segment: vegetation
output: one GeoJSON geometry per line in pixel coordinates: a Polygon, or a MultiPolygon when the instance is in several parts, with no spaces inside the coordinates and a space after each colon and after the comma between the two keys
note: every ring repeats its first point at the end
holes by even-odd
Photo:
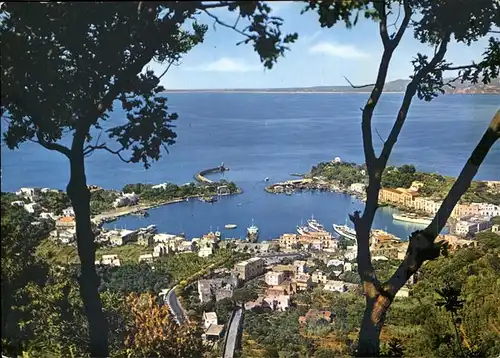
{"type": "Polygon", "coordinates": [[[62,215],[63,210],[69,207],[71,207],[71,203],[69,198],[65,193],[61,191],[55,192],[50,191],[45,193],[41,193],[39,199],[39,204],[48,211],[53,213],[56,215],[62,215]]]}
{"type": "Polygon", "coordinates": [[[141,202],[153,203],[166,202],[171,200],[199,196],[212,196],[217,194],[217,188],[221,186],[227,186],[230,194],[237,193],[239,190],[235,183],[222,180],[221,181],[202,185],[196,185],[193,183],[179,186],[172,183],[167,183],[164,187],[158,188],[152,188],[153,185],[140,183],[134,184],[126,184],[122,190],[125,193],[135,193],[140,195],[141,202]]]}
{"type": "Polygon", "coordinates": [[[354,164],[355,163],[340,163],[326,162],[322,162],[312,167],[310,172],[305,176],[310,177],[323,177],[327,180],[334,181],[338,181],[342,186],[347,187],[354,183],[365,182],[367,178],[366,175],[366,167],[354,164]]]}

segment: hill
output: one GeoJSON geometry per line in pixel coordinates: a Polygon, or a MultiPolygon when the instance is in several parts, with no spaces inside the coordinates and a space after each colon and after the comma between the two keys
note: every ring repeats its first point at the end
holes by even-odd
{"type": "MultiPolygon", "coordinates": [[[[353,88],[348,85],[343,85],[341,86],[324,86],[302,87],[281,88],[241,89],[207,89],[185,90],[168,89],[164,92],[232,92],[263,93],[261,92],[278,93],[286,92],[295,93],[327,92],[336,93],[362,93],[371,91],[372,87],[358,88],[353,88]]],[[[500,94],[500,79],[496,79],[487,85],[482,84],[462,83],[459,81],[452,82],[455,88],[448,87],[445,89],[447,93],[455,93],[459,94],[463,93],[474,94],[500,94]]],[[[398,79],[398,80],[387,82],[384,89],[384,92],[392,93],[403,92],[410,80],[398,79]]]]}

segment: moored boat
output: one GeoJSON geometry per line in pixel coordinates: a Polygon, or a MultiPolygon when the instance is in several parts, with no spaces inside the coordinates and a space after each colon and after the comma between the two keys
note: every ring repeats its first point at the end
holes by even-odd
{"type": "Polygon", "coordinates": [[[224,227],[227,229],[233,229],[237,228],[237,225],[235,224],[226,224],[224,227]]]}
{"type": "Polygon", "coordinates": [[[428,225],[432,222],[432,218],[428,217],[420,217],[417,215],[412,213],[406,214],[398,214],[394,213],[393,212],[392,217],[394,221],[399,221],[413,223],[417,224],[428,225]]]}
{"type": "Polygon", "coordinates": [[[254,225],[253,218],[252,220],[252,224],[251,226],[247,228],[247,233],[246,237],[247,241],[252,242],[256,242],[258,241],[259,229],[258,227],[254,225]]]}
{"type": "Polygon", "coordinates": [[[333,230],[339,235],[349,239],[356,240],[356,231],[346,225],[339,225],[333,224],[333,230]]]}

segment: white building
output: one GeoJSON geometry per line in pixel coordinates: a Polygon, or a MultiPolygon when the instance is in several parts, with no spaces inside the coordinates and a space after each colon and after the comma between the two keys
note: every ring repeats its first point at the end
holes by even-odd
{"type": "Polygon", "coordinates": [[[500,216],[500,206],[498,205],[491,204],[487,203],[472,203],[471,206],[473,206],[477,207],[478,215],[483,217],[492,218],[490,217],[500,216]]]}
{"type": "Polygon", "coordinates": [[[63,209],[62,213],[63,211],[63,216],[72,217],[76,216],[75,215],[75,213],[73,207],[69,207],[65,209],[63,209]]]}
{"type": "Polygon", "coordinates": [[[269,306],[273,311],[285,311],[290,305],[290,296],[288,295],[272,295],[264,297],[264,300],[269,306]]]}
{"type": "Polygon", "coordinates": [[[21,200],[19,200],[11,202],[11,205],[14,206],[23,207],[25,206],[25,202],[21,200]]]}
{"type": "Polygon", "coordinates": [[[120,266],[120,261],[117,254],[109,254],[107,255],[102,255],[102,257],[100,261],[96,261],[95,264],[105,265],[110,266],[120,266]]]}
{"type": "Polygon", "coordinates": [[[275,286],[281,284],[284,280],[284,274],[285,273],[281,272],[270,271],[265,274],[265,281],[267,285],[271,286],[275,286]]]}
{"type": "Polygon", "coordinates": [[[329,282],[328,280],[323,289],[323,290],[331,292],[338,292],[342,293],[346,292],[347,288],[344,282],[342,281],[330,280],[329,282]]]}
{"type": "Polygon", "coordinates": [[[159,257],[167,255],[170,251],[169,246],[163,243],[160,243],[155,246],[153,250],[153,256],[155,257],[159,257]]]}
{"type": "Polygon", "coordinates": [[[317,284],[321,283],[325,284],[328,280],[328,276],[322,271],[318,270],[312,273],[311,278],[312,282],[317,284]]]}
{"type": "Polygon", "coordinates": [[[141,254],[139,257],[139,263],[144,262],[149,263],[153,263],[154,259],[154,258],[153,254],[141,254]]]}
{"type": "Polygon", "coordinates": [[[204,325],[205,329],[207,329],[212,325],[217,325],[218,323],[218,318],[216,313],[214,312],[203,312],[203,317],[204,325]]]}
{"type": "Polygon", "coordinates": [[[34,202],[34,203],[25,204],[24,207],[24,208],[27,212],[31,213],[31,214],[36,212],[37,210],[41,209],[41,207],[38,203],[34,202]]]}
{"type": "Polygon", "coordinates": [[[36,198],[39,194],[39,189],[35,188],[20,188],[15,194],[18,196],[26,197],[27,198],[32,199],[36,198]]]}
{"type": "Polygon", "coordinates": [[[139,196],[134,193],[124,193],[126,194],[122,194],[122,196],[116,199],[115,200],[114,204],[113,204],[115,208],[126,206],[134,205],[138,204],[139,196]]]}
{"type": "Polygon", "coordinates": [[[344,265],[344,261],[342,260],[336,259],[332,259],[328,261],[327,266],[327,267],[334,266],[342,266],[344,265]]]}
{"type": "Polygon", "coordinates": [[[455,227],[455,233],[459,235],[472,235],[482,231],[488,230],[492,227],[492,223],[490,218],[481,218],[475,217],[468,220],[464,220],[458,221],[455,227]]]}
{"type": "Polygon", "coordinates": [[[293,266],[294,266],[296,270],[296,274],[303,274],[308,272],[307,262],[302,260],[296,260],[293,262],[293,266]]]}
{"type": "Polygon", "coordinates": [[[207,257],[212,255],[213,253],[213,247],[211,246],[204,246],[199,249],[198,254],[199,257],[207,257]]]}
{"type": "Polygon", "coordinates": [[[354,183],[350,185],[350,190],[354,192],[362,194],[366,192],[366,185],[363,183],[354,183]]]}

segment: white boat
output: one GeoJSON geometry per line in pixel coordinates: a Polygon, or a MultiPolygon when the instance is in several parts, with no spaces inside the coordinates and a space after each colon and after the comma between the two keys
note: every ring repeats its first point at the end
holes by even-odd
{"type": "Polygon", "coordinates": [[[246,239],[251,242],[256,242],[258,239],[259,232],[259,228],[258,227],[254,225],[254,222],[252,218],[252,224],[251,226],[247,228],[247,234],[246,239]]]}
{"type": "Polygon", "coordinates": [[[317,220],[316,221],[312,215],[311,219],[310,219],[307,221],[308,227],[312,229],[312,231],[320,232],[321,231],[326,231],[326,230],[322,224],[320,224],[317,220]]]}
{"type": "Polygon", "coordinates": [[[398,214],[394,213],[392,214],[393,220],[397,221],[408,222],[417,224],[428,225],[432,222],[432,218],[426,217],[419,217],[418,215],[410,213],[408,214],[398,214]]]}
{"type": "Polygon", "coordinates": [[[225,227],[227,229],[233,229],[237,228],[237,225],[235,224],[226,224],[225,227]]]}
{"type": "Polygon", "coordinates": [[[269,177],[267,177],[263,180],[267,182],[269,181],[269,177]]]}
{"type": "Polygon", "coordinates": [[[356,231],[346,225],[339,225],[333,224],[333,230],[339,235],[345,237],[349,239],[356,240],[356,231]]]}

